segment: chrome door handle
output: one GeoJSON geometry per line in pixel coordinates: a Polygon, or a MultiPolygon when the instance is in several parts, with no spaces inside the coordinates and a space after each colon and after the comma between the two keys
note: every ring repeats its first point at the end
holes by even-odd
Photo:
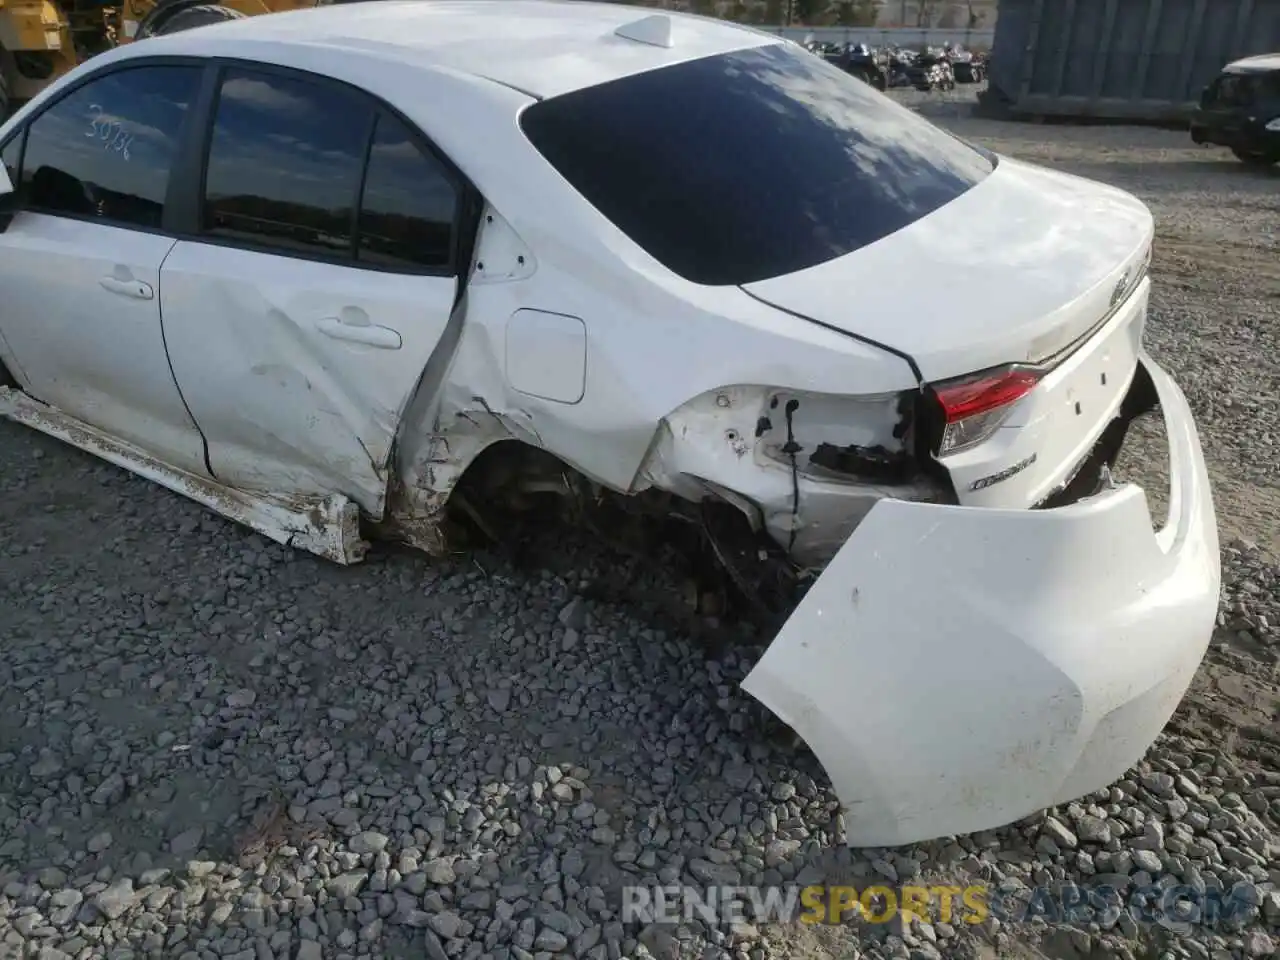
{"type": "Polygon", "coordinates": [[[364,344],[382,349],[397,350],[402,347],[402,338],[398,332],[388,327],[371,324],[358,324],[345,322],[335,316],[318,320],[316,326],[321,333],[334,339],[364,344]]]}
{"type": "Polygon", "coordinates": [[[124,280],[114,277],[104,277],[99,280],[101,286],[107,291],[141,300],[152,300],[154,296],[154,291],[150,284],[132,279],[124,280]]]}

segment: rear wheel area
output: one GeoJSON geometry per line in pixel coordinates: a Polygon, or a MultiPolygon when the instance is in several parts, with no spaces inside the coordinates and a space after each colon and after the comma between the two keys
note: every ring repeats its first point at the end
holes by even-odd
{"type": "Polygon", "coordinates": [[[565,544],[577,536],[638,563],[656,579],[640,584],[617,579],[605,568],[590,589],[599,596],[641,604],[663,618],[673,617],[695,632],[711,628],[702,618],[711,617],[724,625],[747,625],[771,635],[781,626],[810,583],[809,572],[796,567],[767,535],[754,530],[740,507],[713,497],[695,503],[655,488],[636,495],[624,495],[602,488],[551,454],[513,439],[489,445],[469,466],[449,497],[444,536],[451,549],[498,549],[515,567],[532,571],[556,569],[565,544]],[[651,592],[659,582],[673,589],[651,592]]]}

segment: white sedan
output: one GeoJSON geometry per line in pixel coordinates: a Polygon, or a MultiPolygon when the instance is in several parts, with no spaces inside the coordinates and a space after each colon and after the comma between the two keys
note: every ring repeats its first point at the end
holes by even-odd
{"type": "Polygon", "coordinates": [[[810,744],[844,804],[851,845],[892,845],[997,826],[1106,786],[1142,756],[1185,693],[1213,630],[1220,575],[1215,513],[1197,433],[1185,397],[1142,347],[1154,223],[1144,204],[1118,190],[995,155],[957,139],[794,44],[725,22],[613,5],[414,1],[334,6],[242,20],[133,44],[91,59],[0,127],[0,412],[171,488],[269,536],[344,564],[358,561],[375,533],[441,552],[451,508],[522,489],[696,518],[735,580],[751,590],[761,566],[811,586],[743,685],[810,744]],[[1111,483],[1109,471],[1131,419],[1158,404],[1166,424],[1172,477],[1168,516],[1153,524],[1141,488],[1111,483]]]}

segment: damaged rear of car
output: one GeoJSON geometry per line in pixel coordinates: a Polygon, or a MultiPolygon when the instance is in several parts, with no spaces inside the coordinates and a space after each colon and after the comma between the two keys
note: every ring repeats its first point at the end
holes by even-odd
{"type": "Polygon", "coordinates": [[[1215,519],[1203,459],[1186,400],[1142,348],[1153,228],[1145,206],[1119,190],[1001,158],[963,143],[818,60],[779,43],[697,60],[553,97],[524,110],[521,127],[544,158],[599,212],[658,263],[731,313],[742,293],[788,322],[801,320],[875,350],[901,388],[886,391],[851,379],[844,393],[815,392],[779,353],[778,375],[761,385],[731,384],[686,403],[665,417],[640,474],[640,485],[734,504],[764,541],[757,552],[717,550],[744,593],[761,592],[753,561],[780,554],[800,585],[813,582],[743,686],[805,739],[834,780],[853,845],[893,845],[996,826],[1107,785],[1140,758],[1179,702],[1207,646],[1216,610],[1219,574],[1215,519]],[[1170,513],[1156,532],[1140,488],[1112,484],[1108,476],[1130,422],[1159,405],[1166,419],[1173,470],[1170,513]],[[953,244],[958,225],[974,242],[953,244]]]}

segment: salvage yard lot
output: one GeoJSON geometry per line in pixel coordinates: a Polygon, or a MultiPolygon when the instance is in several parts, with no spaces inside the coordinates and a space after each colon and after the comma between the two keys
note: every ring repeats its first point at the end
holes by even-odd
{"type": "MultiPolygon", "coordinates": [[[[1213,474],[1224,556],[1224,596],[1216,641],[1187,701],[1144,765],[1103,797],[994,833],[891,851],[842,851],[835,801],[815,761],[770,725],[737,685],[756,648],[703,647],[656,607],[675,586],[568,533],[514,559],[494,551],[442,564],[390,549],[347,571],[272,544],[182,499],[13,424],[0,428],[0,956],[270,957],[419,956],[523,960],[541,952],[609,960],[678,951],[683,957],[1012,955],[1039,947],[1052,956],[1123,956],[1124,939],[1168,936],[1126,924],[1073,937],[1031,929],[851,925],[835,931],[686,929],[676,938],[616,921],[624,883],[838,881],[943,877],[1031,885],[1141,870],[1214,885],[1255,884],[1260,912],[1246,928],[1195,934],[1223,956],[1269,956],[1280,913],[1280,507],[1280,175],[1251,172],[1225,154],[1194,148],[1184,133],[1132,128],[1016,125],[972,119],[962,95],[909,98],[934,120],[997,151],[1113,183],[1145,199],[1158,219],[1148,346],[1189,395],[1213,474]],[[1111,819],[1110,842],[1088,842],[1080,825],[1088,811],[1111,819]],[[602,580],[632,584],[627,595],[587,589],[602,580]]],[[[1139,433],[1121,472],[1165,495],[1158,420],[1139,433]]],[[[1174,957],[1209,956],[1174,941],[1174,957]]]]}

